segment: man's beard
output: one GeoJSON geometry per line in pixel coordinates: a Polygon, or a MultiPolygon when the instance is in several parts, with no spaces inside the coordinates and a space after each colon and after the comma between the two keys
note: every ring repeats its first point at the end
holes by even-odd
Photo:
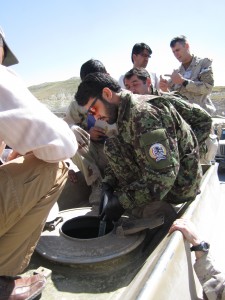
{"type": "Polygon", "coordinates": [[[118,115],[118,105],[110,103],[107,104],[109,104],[108,108],[106,105],[106,110],[109,116],[108,124],[109,122],[109,124],[113,124],[117,121],[118,115]]]}
{"type": "Polygon", "coordinates": [[[106,112],[108,118],[107,123],[111,125],[112,124],[113,124],[117,121],[118,115],[118,104],[110,103],[108,101],[101,97],[101,101],[103,102],[105,106],[106,112]]]}

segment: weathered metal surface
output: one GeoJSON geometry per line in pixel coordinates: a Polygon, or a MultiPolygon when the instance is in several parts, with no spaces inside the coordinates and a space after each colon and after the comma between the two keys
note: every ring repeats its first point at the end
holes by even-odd
{"type": "MultiPolygon", "coordinates": [[[[150,255],[142,268],[130,284],[120,296],[119,299],[165,300],[183,299],[181,300],[197,299],[201,297],[202,289],[194,273],[192,266],[194,262],[194,254],[191,254],[188,243],[184,242],[181,232],[175,232],[169,237],[165,237],[163,240],[150,255]]],[[[225,203],[217,173],[217,164],[209,168],[202,181],[201,190],[201,194],[197,196],[196,200],[189,206],[183,216],[192,220],[205,240],[210,241],[211,247],[211,252],[215,258],[220,264],[220,269],[225,268],[225,263],[221,264],[224,261],[222,253],[215,253],[218,247],[218,243],[224,245],[225,238],[218,229],[224,228],[225,222],[224,214],[225,208],[225,203]]]]}
{"type": "MultiPolygon", "coordinates": [[[[110,300],[129,299],[149,299],[166,300],[183,299],[181,300],[197,299],[196,294],[201,295],[201,287],[196,278],[192,268],[194,257],[189,250],[189,245],[185,244],[180,232],[176,232],[169,237],[164,237],[162,241],[158,244],[155,238],[161,232],[156,229],[144,240],[146,241],[134,250],[132,258],[124,254],[125,264],[119,260],[115,259],[113,264],[109,266],[107,261],[101,265],[101,269],[97,269],[93,272],[90,272],[90,267],[85,269],[77,265],[71,267],[51,261],[35,253],[32,258],[31,263],[27,272],[31,273],[40,266],[44,266],[52,271],[52,277],[48,279],[48,283],[42,294],[41,299],[46,300],[80,300],[105,299],[110,300]]],[[[212,254],[222,270],[225,270],[225,262],[223,252],[223,247],[218,247],[218,245],[223,245],[225,241],[225,236],[222,234],[225,223],[224,213],[225,209],[225,203],[221,188],[225,191],[225,185],[220,186],[217,174],[217,165],[213,165],[205,174],[202,183],[201,189],[202,193],[186,209],[184,216],[191,219],[197,226],[204,239],[210,241],[212,254]]]]}

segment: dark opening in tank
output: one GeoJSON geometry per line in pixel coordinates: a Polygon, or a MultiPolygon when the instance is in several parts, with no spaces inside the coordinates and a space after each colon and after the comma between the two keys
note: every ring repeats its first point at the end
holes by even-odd
{"type": "MultiPolygon", "coordinates": [[[[87,239],[98,238],[100,222],[100,220],[98,217],[90,216],[81,216],[70,219],[63,224],[61,228],[61,232],[65,235],[72,238],[83,239],[87,239]]],[[[114,227],[113,223],[111,222],[106,222],[106,224],[105,235],[112,231],[114,227]]]]}

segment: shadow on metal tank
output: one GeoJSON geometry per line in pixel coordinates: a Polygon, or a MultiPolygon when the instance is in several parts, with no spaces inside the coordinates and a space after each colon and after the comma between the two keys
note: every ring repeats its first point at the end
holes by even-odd
{"type": "Polygon", "coordinates": [[[73,183],[68,179],[64,188],[58,200],[59,209],[60,211],[68,209],[82,207],[86,207],[90,206],[88,201],[90,193],[91,193],[91,187],[86,184],[83,174],[79,171],[80,172],[76,172],[77,179],[77,183],[73,183]]]}

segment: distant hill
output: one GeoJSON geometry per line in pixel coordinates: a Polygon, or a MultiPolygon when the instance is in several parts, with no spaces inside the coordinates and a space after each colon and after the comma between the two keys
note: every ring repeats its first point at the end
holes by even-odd
{"type": "MultiPolygon", "coordinates": [[[[29,87],[29,89],[37,99],[38,99],[48,107],[51,111],[60,113],[64,113],[69,104],[74,98],[74,96],[80,83],[80,77],[74,77],[64,81],[51,82],[43,83],[42,84],[29,87]]],[[[212,100],[217,109],[217,114],[225,116],[225,86],[216,86],[213,90],[211,97],[212,100]]]]}
{"type": "Polygon", "coordinates": [[[80,78],[78,77],[74,77],[64,81],[51,82],[43,83],[39,85],[30,86],[29,89],[33,95],[43,103],[51,110],[55,112],[64,112],[68,106],[70,102],[74,99],[74,96],[80,83],[80,78]]]}
{"type": "Polygon", "coordinates": [[[219,87],[214,87],[213,92],[211,96],[211,98],[217,110],[216,112],[218,116],[219,115],[225,116],[225,86],[217,86],[219,87]]]}

